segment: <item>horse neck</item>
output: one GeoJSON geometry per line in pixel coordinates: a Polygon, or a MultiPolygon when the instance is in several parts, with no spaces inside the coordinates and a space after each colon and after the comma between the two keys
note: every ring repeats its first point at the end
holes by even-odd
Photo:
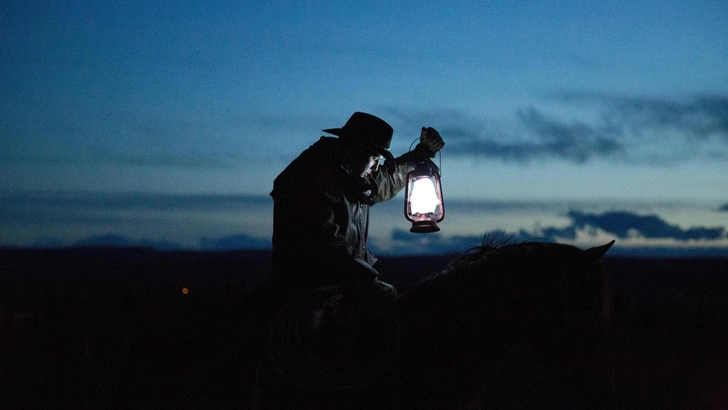
{"type": "Polygon", "coordinates": [[[459,389],[462,396],[479,389],[496,369],[509,349],[521,340],[518,333],[499,313],[503,309],[492,305],[488,299],[478,298],[479,290],[456,287],[446,288],[438,287],[436,283],[422,285],[417,291],[402,298],[398,306],[403,329],[402,347],[407,369],[420,380],[427,381],[436,389],[441,388],[450,394],[459,389]]]}

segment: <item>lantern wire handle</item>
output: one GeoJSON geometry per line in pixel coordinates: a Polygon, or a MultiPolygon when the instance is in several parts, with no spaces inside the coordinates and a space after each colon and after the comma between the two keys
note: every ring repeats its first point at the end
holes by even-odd
{"type": "MultiPolygon", "coordinates": [[[[442,172],[442,167],[441,162],[442,160],[441,151],[439,151],[437,152],[438,156],[438,163],[439,161],[438,167],[440,171],[441,174],[442,172]]],[[[412,151],[413,148],[412,148],[415,143],[416,142],[421,138],[419,137],[418,137],[414,140],[413,140],[409,147],[408,152],[411,151],[412,151]]]]}
{"type": "Polygon", "coordinates": [[[409,147],[408,152],[413,150],[413,146],[415,143],[416,142],[421,138],[419,137],[418,137],[414,140],[413,140],[409,147]]]}

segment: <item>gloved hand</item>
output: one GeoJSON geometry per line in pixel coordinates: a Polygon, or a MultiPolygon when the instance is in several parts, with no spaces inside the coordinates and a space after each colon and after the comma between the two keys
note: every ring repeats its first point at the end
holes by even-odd
{"type": "Polygon", "coordinates": [[[376,279],[359,278],[350,285],[345,292],[354,292],[364,296],[388,303],[393,303],[397,296],[396,288],[392,285],[376,279]]]}
{"type": "Polygon", "coordinates": [[[421,149],[426,149],[430,154],[429,158],[434,158],[435,154],[441,149],[443,148],[445,144],[443,140],[438,131],[431,127],[422,127],[420,139],[420,143],[418,145],[418,149],[421,145],[421,149]]]}
{"type": "Polygon", "coordinates": [[[375,279],[372,283],[370,287],[370,291],[374,294],[375,297],[380,298],[385,301],[390,303],[394,301],[397,297],[397,293],[396,288],[392,285],[388,283],[375,279]]]}

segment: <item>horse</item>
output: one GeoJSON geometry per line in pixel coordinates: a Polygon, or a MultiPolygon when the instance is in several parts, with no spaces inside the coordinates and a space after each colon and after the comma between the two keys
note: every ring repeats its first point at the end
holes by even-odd
{"type": "Polygon", "coordinates": [[[569,245],[543,242],[499,243],[485,242],[481,245],[458,255],[440,272],[425,279],[402,294],[392,304],[384,304],[350,293],[337,286],[318,289],[294,299],[281,309],[273,321],[267,339],[267,352],[261,355],[257,371],[257,408],[375,408],[398,409],[525,408],[608,408],[613,398],[614,382],[608,339],[609,288],[601,260],[613,243],[584,250],[569,245]]]}

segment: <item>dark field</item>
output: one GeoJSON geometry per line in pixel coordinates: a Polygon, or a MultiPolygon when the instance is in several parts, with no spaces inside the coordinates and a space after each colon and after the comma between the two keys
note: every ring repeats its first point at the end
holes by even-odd
{"type": "MultiPolygon", "coordinates": [[[[185,252],[160,252],[143,249],[86,249],[54,250],[0,249],[0,409],[54,408],[246,408],[250,391],[249,362],[245,344],[246,295],[267,273],[270,254],[265,251],[205,253],[185,252]]],[[[636,259],[608,258],[605,263],[611,273],[614,358],[616,362],[617,408],[699,408],[728,408],[728,259],[636,259]]],[[[377,265],[384,279],[404,289],[440,269],[449,261],[449,257],[382,258],[377,265]]]]}

